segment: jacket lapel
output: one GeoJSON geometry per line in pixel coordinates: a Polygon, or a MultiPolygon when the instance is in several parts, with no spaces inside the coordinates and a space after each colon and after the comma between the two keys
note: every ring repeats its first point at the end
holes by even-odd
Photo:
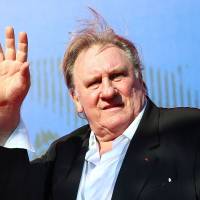
{"type": "Polygon", "coordinates": [[[158,129],[159,115],[159,110],[149,99],[147,105],[147,106],[143,116],[136,132],[130,144],[125,157],[118,176],[113,193],[112,200],[125,200],[123,199],[129,200],[129,199],[133,200],[137,200],[148,178],[151,173],[151,171],[157,160],[154,151],[159,145],[158,129]]]}
{"type": "MultiPolygon", "coordinates": [[[[147,106],[138,128],[130,144],[125,157],[118,176],[114,189],[113,193],[112,200],[137,200],[150,174],[153,167],[156,163],[157,158],[154,151],[159,145],[158,129],[159,115],[159,110],[149,99],[147,105],[147,106]]],[[[85,132],[80,136],[76,136],[67,143],[63,144],[61,149],[57,156],[57,160],[55,164],[53,180],[53,184],[54,182],[52,194],[53,200],[75,200],[77,195],[78,189],[83,167],[85,155],[87,151],[88,147],[90,129],[86,128],[81,132],[85,132]]]]}
{"type": "Polygon", "coordinates": [[[57,160],[55,164],[53,181],[52,181],[54,185],[52,193],[53,191],[52,197],[53,195],[53,200],[75,200],[78,192],[78,189],[81,176],[85,157],[88,148],[89,136],[90,131],[88,128],[83,130],[84,134],[81,134],[81,136],[76,136],[68,141],[67,143],[63,143],[62,148],[58,154],[57,155],[57,160]]]}

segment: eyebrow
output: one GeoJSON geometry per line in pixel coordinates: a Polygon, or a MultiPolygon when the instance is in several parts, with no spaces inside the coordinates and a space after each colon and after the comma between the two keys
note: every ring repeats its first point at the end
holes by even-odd
{"type": "Polygon", "coordinates": [[[89,84],[95,81],[100,81],[101,80],[101,76],[91,76],[91,78],[85,79],[84,82],[86,85],[87,86],[89,86],[89,84]]]}
{"type": "MultiPolygon", "coordinates": [[[[128,69],[129,68],[125,65],[126,66],[119,66],[115,68],[113,68],[110,72],[109,70],[109,74],[112,74],[110,75],[123,72],[127,73],[128,69]]],[[[93,75],[92,77],[92,75],[84,81],[87,86],[92,82],[95,81],[101,80],[102,77],[98,75],[93,75]]]]}
{"type": "Polygon", "coordinates": [[[128,71],[128,67],[126,65],[124,66],[119,66],[115,68],[114,68],[108,73],[116,73],[124,71],[128,71]]]}

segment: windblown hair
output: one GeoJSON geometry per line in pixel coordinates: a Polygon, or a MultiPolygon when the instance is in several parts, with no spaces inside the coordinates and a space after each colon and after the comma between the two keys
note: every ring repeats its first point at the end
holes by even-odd
{"type": "Polygon", "coordinates": [[[142,78],[142,65],[139,57],[138,52],[135,46],[132,42],[121,36],[116,34],[112,28],[108,26],[108,25],[100,14],[98,14],[93,8],[89,8],[95,18],[92,20],[81,20],[82,29],[79,30],[72,34],[72,38],[70,43],[65,53],[62,66],[65,79],[68,89],[74,89],[73,72],[74,64],[79,54],[84,50],[88,49],[94,45],[99,45],[103,47],[109,44],[113,45],[123,50],[131,61],[133,65],[135,72],[136,78],[139,78],[143,82],[144,88],[146,91],[146,86],[142,78]]]}

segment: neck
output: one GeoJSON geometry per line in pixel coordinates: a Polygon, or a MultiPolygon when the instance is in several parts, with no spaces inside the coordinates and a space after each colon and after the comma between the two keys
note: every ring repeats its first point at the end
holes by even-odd
{"type": "Polygon", "coordinates": [[[112,150],[112,141],[105,142],[101,141],[98,141],[99,149],[100,156],[107,152],[112,150]]]}

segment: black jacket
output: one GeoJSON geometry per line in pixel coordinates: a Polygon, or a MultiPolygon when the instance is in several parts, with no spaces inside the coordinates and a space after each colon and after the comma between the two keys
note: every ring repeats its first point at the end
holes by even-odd
{"type": "MultiPolygon", "coordinates": [[[[200,113],[199,109],[182,108],[166,109],[157,107],[149,100],[144,114],[128,149],[118,176],[113,193],[112,200],[193,200],[200,199],[200,113]]],[[[45,155],[40,158],[30,163],[29,162],[26,150],[0,148],[0,200],[9,200],[13,199],[18,200],[75,200],[77,194],[84,162],[85,154],[88,148],[88,143],[90,131],[90,127],[86,125],[63,137],[53,143],[45,155]]]]}

